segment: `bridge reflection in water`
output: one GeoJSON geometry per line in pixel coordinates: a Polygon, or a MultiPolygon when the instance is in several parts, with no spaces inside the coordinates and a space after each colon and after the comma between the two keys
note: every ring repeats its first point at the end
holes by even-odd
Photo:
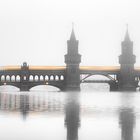
{"type": "Polygon", "coordinates": [[[119,117],[120,121],[119,122],[121,130],[121,134],[122,140],[133,140],[133,131],[135,124],[135,117],[133,108],[129,108],[125,107],[126,108],[122,108],[120,112],[120,119],[119,117]]]}
{"type": "Polygon", "coordinates": [[[74,94],[71,94],[67,93],[67,95],[65,107],[65,125],[67,129],[67,140],[78,140],[78,129],[80,125],[80,106],[78,98],[79,94],[78,93],[74,94]]]}
{"type": "MultiPolygon", "coordinates": [[[[59,93],[56,94],[52,93],[46,94],[42,94],[40,97],[40,94],[13,94],[1,93],[0,96],[0,112],[5,112],[14,113],[12,114],[19,112],[21,113],[23,119],[26,120],[27,116],[33,114],[37,114],[45,112],[48,114],[59,114],[63,115],[63,113],[65,113],[64,118],[64,124],[65,128],[67,131],[67,140],[78,140],[78,133],[79,127],[83,127],[82,126],[81,122],[82,116],[81,112],[84,110],[84,116],[87,112],[91,111],[94,112],[93,118],[98,116],[94,115],[95,111],[97,113],[96,107],[92,107],[92,109],[88,110],[88,108],[80,103],[80,97],[79,93],[65,93],[65,97],[60,95],[59,93]]],[[[120,127],[122,140],[133,140],[133,131],[135,126],[136,120],[135,112],[133,107],[129,106],[129,104],[126,105],[128,106],[123,106],[119,109],[118,118],[118,126],[120,127]]],[[[94,125],[93,133],[93,135],[96,128],[94,125]]],[[[110,115],[110,112],[108,112],[108,115],[110,115]]],[[[111,136],[111,131],[110,134],[111,136]]]]}

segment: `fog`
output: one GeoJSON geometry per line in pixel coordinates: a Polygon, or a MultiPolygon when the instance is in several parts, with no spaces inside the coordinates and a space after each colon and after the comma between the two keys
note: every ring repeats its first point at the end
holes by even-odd
{"type": "Polygon", "coordinates": [[[0,65],[21,65],[23,61],[27,61],[29,65],[64,65],[64,54],[66,54],[67,40],[69,39],[72,27],[72,22],[74,22],[74,28],[76,37],[79,41],[79,51],[82,56],[82,61],[81,65],[118,65],[118,57],[120,54],[121,46],[121,42],[124,38],[125,33],[126,29],[126,24],[128,24],[129,31],[131,40],[135,41],[134,42],[134,53],[137,57],[137,61],[136,65],[140,65],[140,2],[137,0],[58,0],[23,0],[0,0],[0,49],[1,53],[0,58],[0,65]]]}

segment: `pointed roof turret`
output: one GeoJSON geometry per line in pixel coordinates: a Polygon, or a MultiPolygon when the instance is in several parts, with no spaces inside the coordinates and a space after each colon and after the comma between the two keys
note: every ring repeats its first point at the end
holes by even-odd
{"type": "Polygon", "coordinates": [[[130,38],[128,30],[128,25],[127,23],[127,28],[124,41],[131,41],[130,38]]]}
{"type": "Polygon", "coordinates": [[[70,40],[76,40],[75,34],[74,31],[74,23],[72,23],[72,30],[70,38],[70,40]]]}

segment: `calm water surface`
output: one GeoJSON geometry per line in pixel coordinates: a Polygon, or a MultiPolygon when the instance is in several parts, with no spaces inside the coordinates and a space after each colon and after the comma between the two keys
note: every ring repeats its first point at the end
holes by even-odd
{"type": "Polygon", "coordinates": [[[1,91],[0,96],[0,140],[140,140],[140,93],[138,92],[133,93],[105,92],[104,91],[100,92],[95,91],[91,92],[83,91],[79,92],[68,93],[48,91],[35,90],[31,92],[1,91]]]}

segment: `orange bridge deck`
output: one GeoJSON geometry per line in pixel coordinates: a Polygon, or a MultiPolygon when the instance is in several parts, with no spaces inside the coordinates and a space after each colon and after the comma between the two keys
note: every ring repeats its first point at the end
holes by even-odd
{"type": "MultiPolygon", "coordinates": [[[[94,71],[118,71],[120,70],[120,66],[80,66],[80,70],[84,70],[89,71],[87,70],[94,71]]],[[[29,66],[29,70],[65,70],[66,68],[66,66],[29,66]]],[[[1,65],[0,70],[21,70],[21,66],[17,66],[19,65],[15,66],[2,66],[1,65]]],[[[135,67],[136,72],[137,71],[140,71],[140,67],[135,67]]]]}

